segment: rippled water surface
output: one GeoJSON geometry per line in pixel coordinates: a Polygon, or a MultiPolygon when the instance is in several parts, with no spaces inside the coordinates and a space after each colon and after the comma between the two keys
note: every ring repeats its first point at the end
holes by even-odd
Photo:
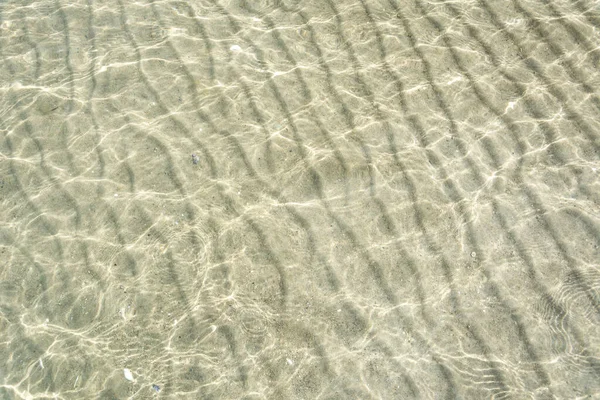
{"type": "Polygon", "coordinates": [[[521,0],[489,1],[359,0],[0,1],[0,399],[455,399],[583,399],[600,398],[600,7],[595,0],[521,0]]]}

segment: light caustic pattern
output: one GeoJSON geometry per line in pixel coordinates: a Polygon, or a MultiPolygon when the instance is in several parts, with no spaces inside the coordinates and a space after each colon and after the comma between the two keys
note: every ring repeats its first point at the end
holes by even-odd
{"type": "Polygon", "coordinates": [[[589,398],[600,395],[600,67],[600,13],[594,0],[425,1],[421,0],[223,1],[27,0],[0,3],[0,397],[73,399],[180,398],[234,399],[589,398]]]}

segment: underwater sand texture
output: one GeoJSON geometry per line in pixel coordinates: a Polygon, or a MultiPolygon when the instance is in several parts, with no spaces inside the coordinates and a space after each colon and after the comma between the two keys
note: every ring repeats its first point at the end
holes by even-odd
{"type": "Polygon", "coordinates": [[[597,0],[424,1],[420,0],[215,0],[183,1],[44,0],[0,2],[0,399],[588,399],[600,397],[600,10],[597,0]]]}

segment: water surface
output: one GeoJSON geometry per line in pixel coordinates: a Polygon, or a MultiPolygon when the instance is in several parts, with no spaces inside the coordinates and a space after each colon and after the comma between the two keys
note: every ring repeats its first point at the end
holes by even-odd
{"type": "Polygon", "coordinates": [[[600,34],[600,11],[592,0],[428,1],[419,0],[201,1],[41,1],[2,1],[0,9],[0,399],[184,399],[367,399],[598,398],[600,394],[600,34]]]}

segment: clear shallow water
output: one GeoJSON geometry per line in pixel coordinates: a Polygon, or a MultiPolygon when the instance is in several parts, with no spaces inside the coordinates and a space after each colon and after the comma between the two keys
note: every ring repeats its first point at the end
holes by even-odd
{"type": "Polygon", "coordinates": [[[120,399],[129,398],[363,399],[372,398],[598,398],[600,391],[599,153],[600,145],[600,14],[591,1],[427,2],[418,1],[144,2],[1,2],[0,32],[0,398],[120,399]]]}

